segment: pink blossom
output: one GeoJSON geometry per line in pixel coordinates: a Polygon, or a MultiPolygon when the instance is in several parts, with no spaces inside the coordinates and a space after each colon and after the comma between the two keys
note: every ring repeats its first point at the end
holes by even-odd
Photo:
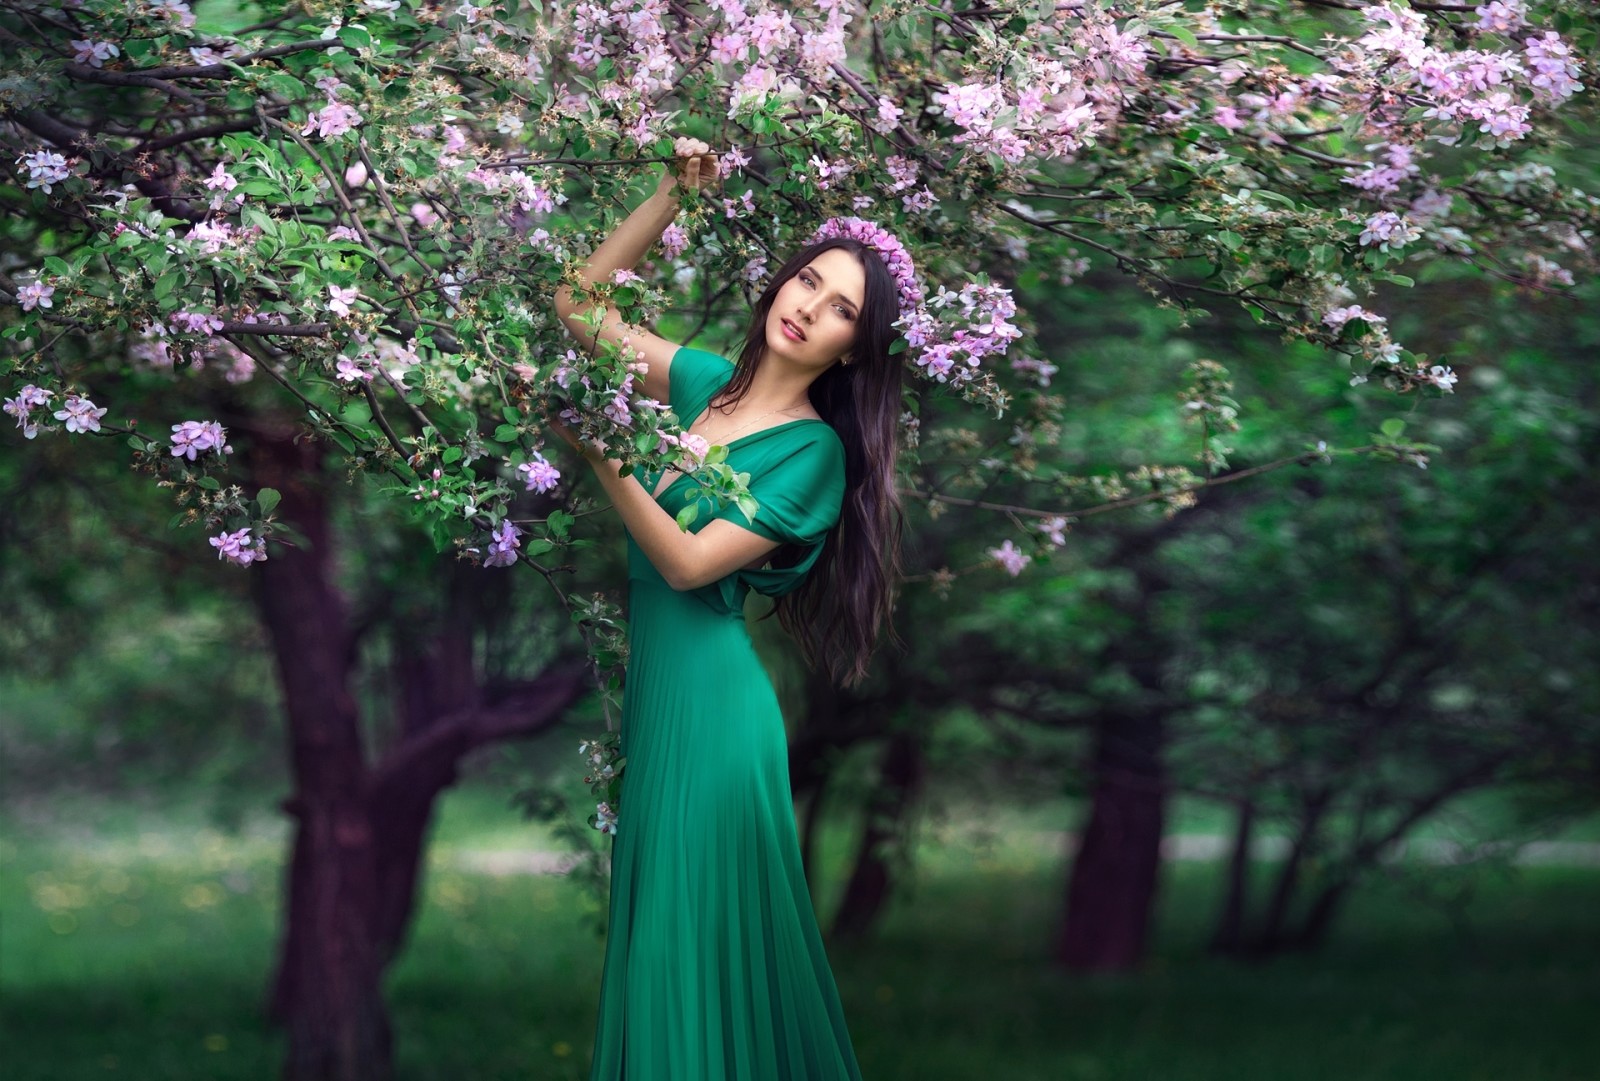
{"type": "Polygon", "coordinates": [[[1526,26],[1526,0],[1493,0],[1474,9],[1479,21],[1476,29],[1480,32],[1507,34],[1526,26]]]}
{"type": "Polygon", "coordinates": [[[191,420],[171,425],[172,457],[182,456],[191,461],[196,460],[197,454],[216,449],[219,454],[228,454],[232,449],[225,444],[226,430],[216,421],[199,422],[191,420]]]}
{"type": "Polygon", "coordinates": [[[557,469],[541,456],[536,455],[534,460],[517,465],[517,472],[523,474],[526,484],[526,490],[542,493],[549,491],[555,487],[561,475],[557,469]]]}
{"type": "Polygon", "coordinates": [[[104,407],[97,408],[88,398],[74,394],[69,394],[64,403],[64,408],[52,414],[56,419],[65,421],[65,428],[70,433],[101,431],[99,418],[109,411],[104,407]]]}
{"type": "Polygon", "coordinates": [[[247,566],[254,562],[267,560],[264,538],[256,540],[254,546],[250,544],[251,530],[248,526],[231,533],[224,531],[209,539],[209,543],[218,550],[218,557],[240,566],[247,566]]]}
{"type": "Polygon", "coordinates": [[[685,471],[697,469],[702,465],[710,450],[710,442],[704,437],[697,434],[685,434],[680,439],[678,444],[682,453],[679,460],[680,465],[685,471]]]}
{"type": "Polygon", "coordinates": [[[195,17],[188,4],[182,0],[153,0],[150,7],[151,13],[165,18],[184,29],[192,28],[195,23],[195,17]]]}
{"type": "Polygon", "coordinates": [[[350,306],[358,296],[358,288],[354,286],[343,288],[329,283],[328,288],[331,298],[327,305],[328,309],[341,316],[349,317],[351,311],[350,306]]]}
{"type": "Polygon", "coordinates": [[[603,414],[619,426],[631,427],[633,420],[628,397],[626,393],[618,392],[602,410],[603,414]]]}
{"type": "Polygon", "coordinates": [[[1065,545],[1065,534],[1068,524],[1068,518],[1060,516],[1052,516],[1042,520],[1037,527],[1040,531],[1045,534],[1052,546],[1059,547],[1065,545]]]}
{"type": "Polygon", "coordinates": [[[118,45],[108,41],[76,40],[69,43],[75,49],[74,62],[97,68],[103,67],[105,61],[121,54],[118,45]]]}
{"type": "Polygon", "coordinates": [[[522,531],[508,519],[504,519],[493,531],[493,539],[488,547],[489,553],[483,558],[483,566],[488,567],[510,566],[516,563],[522,531]]]}
{"type": "Polygon", "coordinates": [[[375,372],[364,362],[364,357],[360,360],[354,359],[344,354],[338,354],[336,368],[336,379],[353,382],[358,381],[370,382],[375,376],[375,372]]]}
{"type": "Polygon", "coordinates": [[[441,219],[438,213],[428,202],[418,201],[409,207],[409,213],[418,224],[426,228],[435,224],[441,219]]]}
{"type": "Polygon", "coordinates": [[[31,311],[37,308],[53,308],[53,299],[54,287],[45,285],[40,281],[33,281],[19,288],[17,298],[23,311],[31,311]]]}
{"type": "Polygon", "coordinates": [[[1239,130],[1246,126],[1246,121],[1240,117],[1235,107],[1231,105],[1219,105],[1213,111],[1213,121],[1227,130],[1239,130]]]}
{"type": "Polygon", "coordinates": [[[1365,246],[1377,245],[1381,251],[1398,250],[1422,234],[1402,216],[1393,212],[1383,211],[1369,218],[1359,239],[1360,243],[1365,246]]]}
{"type": "Polygon", "coordinates": [[[986,554],[997,562],[1012,576],[1017,577],[1032,557],[1024,553],[1014,545],[1012,541],[1006,540],[1000,547],[987,549],[986,554]]]}
{"type": "Polygon", "coordinates": [[[660,240],[663,251],[667,258],[674,259],[684,251],[688,243],[688,235],[680,225],[674,223],[667,226],[663,232],[660,240]]]}
{"type": "Polygon", "coordinates": [[[363,122],[364,118],[354,107],[342,102],[330,100],[328,104],[308,118],[306,126],[302,131],[303,135],[317,134],[323,138],[334,138],[350,131],[363,122]]]}
{"type": "Polygon", "coordinates": [[[1572,56],[1570,48],[1554,31],[1547,31],[1540,35],[1530,37],[1526,43],[1526,55],[1533,72],[1530,83],[1541,96],[1553,102],[1562,102],[1582,89],[1582,84],[1576,80],[1582,69],[1572,56]]]}
{"type": "Polygon", "coordinates": [[[729,146],[719,157],[719,166],[726,168],[728,176],[738,175],[750,162],[749,156],[739,146],[729,146]]]}
{"type": "Polygon", "coordinates": [[[233,240],[233,227],[226,221],[204,221],[195,223],[187,238],[200,244],[202,254],[213,254],[219,251],[233,240]]]}
{"type": "Polygon", "coordinates": [[[882,134],[893,132],[903,115],[903,110],[887,96],[881,96],[878,100],[876,114],[871,124],[874,130],[882,134]]]}
{"type": "Polygon", "coordinates": [[[712,37],[709,54],[709,58],[716,63],[729,64],[743,63],[747,59],[750,43],[745,35],[736,32],[717,34],[712,37]]]}
{"type": "Polygon", "coordinates": [[[5,399],[3,409],[5,413],[15,418],[26,439],[35,439],[40,429],[39,424],[31,419],[31,412],[34,408],[47,405],[54,392],[31,384],[22,387],[15,398],[5,399]]]}
{"type": "Polygon", "coordinates": [[[53,185],[67,180],[72,174],[68,161],[59,153],[49,150],[39,150],[24,155],[16,160],[28,169],[29,177],[25,187],[38,188],[49,194],[53,189],[53,185]]]}
{"type": "Polygon", "coordinates": [[[1386,323],[1386,318],[1367,311],[1359,305],[1350,306],[1331,309],[1323,316],[1323,323],[1333,329],[1339,329],[1352,320],[1359,320],[1374,326],[1386,323]]]}
{"type": "Polygon", "coordinates": [[[178,311],[169,316],[169,323],[174,331],[208,335],[220,332],[225,322],[213,313],[178,311]]]}

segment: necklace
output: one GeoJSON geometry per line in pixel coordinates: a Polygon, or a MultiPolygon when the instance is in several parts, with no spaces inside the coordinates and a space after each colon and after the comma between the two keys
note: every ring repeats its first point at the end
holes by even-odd
{"type": "Polygon", "coordinates": [[[770,416],[776,413],[793,411],[801,406],[797,404],[789,407],[782,407],[768,411],[744,425],[721,437],[719,445],[726,445],[737,434],[744,431],[770,416]]]}

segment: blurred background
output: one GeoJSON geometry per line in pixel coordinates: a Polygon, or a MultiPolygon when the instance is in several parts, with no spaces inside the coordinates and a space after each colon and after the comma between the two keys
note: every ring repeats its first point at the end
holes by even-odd
{"type": "MultiPolygon", "coordinates": [[[[1162,460],[1193,465],[1200,444],[1175,394],[1195,360],[1215,359],[1230,371],[1242,421],[1226,471],[1243,471],[1315,446],[1359,447],[1383,429],[1437,446],[1425,466],[1360,457],[1278,469],[1206,491],[1192,509],[1133,508],[1085,518],[1014,578],[991,564],[943,584],[931,571],[975,565],[1016,526],[991,511],[911,506],[901,654],[885,653],[870,684],[846,695],[809,681],[772,621],[751,624],[791,719],[792,777],[813,887],[866,1078],[1084,1081],[1589,1081],[1600,1076],[1600,651],[1596,642],[1600,307],[1445,275],[1379,299],[1398,340],[1443,356],[1462,376],[1455,395],[1421,400],[1349,384],[1346,370],[1310,348],[1285,345],[1225,313],[1189,326],[1116,277],[1094,275],[1056,294],[1018,297],[1038,317],[1071,419],[1039,460],[1090,475],[1162,460]]],[[[295,653],[264,630],[249,571],[201,561],[163,494],[94,443],[0,435],[0,750],[4,763],[0,944],[6,1074],[13,1079],[257,1079],[279,1071],[286,1040],[268,1020],[283,945],[291,786],[280,682],[295,653]]],[[[602,729],[590,696],[544,723],[462,753],[423,816],[413,906],[400,897],[384,989],[402,1078],[584,1078],[603,947],[595,876],[578,742],[602,729]]],[[[346,600],[341,655],[323,659],[355,700],[370,757],[404,737],[419,700],[466,679],[488,696],[531,681],[574,643],[537,576],[454,567],[363,486],[332,475],[326,516],[334,553],[328,585],[346,600]]],[[[923,440],[926,461],[975,460],[1009,425],[952,411],[923,440]]],[[[597,543],[569,560],[594,591],[623,587],[619,526],[598,514],[579,529],[597,543]]]]}

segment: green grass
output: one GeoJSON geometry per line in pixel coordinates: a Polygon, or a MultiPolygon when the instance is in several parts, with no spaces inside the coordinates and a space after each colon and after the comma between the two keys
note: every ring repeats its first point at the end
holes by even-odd
{"type": "MultiPolygon", "coordinates": [[[[1328,952],[1253,966],[1214,961],[1201,949],[1216,902],[1216,865],[1169,863],[1153,960],[1139,976],[1090,978],[1057,974],[1045,962],[1062,886],[1061,848],[1013,828],[975,832],[958,822],[925,835],[916,881],[870,947],[835,952],[835,968],[866,1079],[1123,1081],[1594,1081],[1600,1048],[1593,1004],[1600,1000],[1600,870],[1537,868],[1486,873],[1454,922],[1393,884],[1376,883],[1355,899],[1328,952]]],[[[0,849],[0,970],[7,1077],[15,1081],[116,1077],[218,1081],[275,1076],[282,1042],[258,1020],[275,945],[282,823],[267,821],[224,835],[180,807],[125,814],[102,805],[38,827],[14,820],[0,849]]],[[[466,874],[452,863],[462,847],[543,848],[545,835],[502,809],[504,794],[465,790],[446,800],[412,942],[388,980],[401,1078],[414,1081],[584,1078],[602,945],[586,928],[589,901],[565,878],[466,874]]],[[[829,834],[823,894],[831,894],[847,838],[829,834]]]]}

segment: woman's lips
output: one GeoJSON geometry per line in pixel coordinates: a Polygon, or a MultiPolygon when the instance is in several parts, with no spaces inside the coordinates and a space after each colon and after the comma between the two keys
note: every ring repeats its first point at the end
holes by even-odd
{"type": "Polygon", "coordinates": [[[786,335],[796,341],[805,341],[804,336],[797,329],[793,323],[783,318],[781,324],[786,335]]]}

